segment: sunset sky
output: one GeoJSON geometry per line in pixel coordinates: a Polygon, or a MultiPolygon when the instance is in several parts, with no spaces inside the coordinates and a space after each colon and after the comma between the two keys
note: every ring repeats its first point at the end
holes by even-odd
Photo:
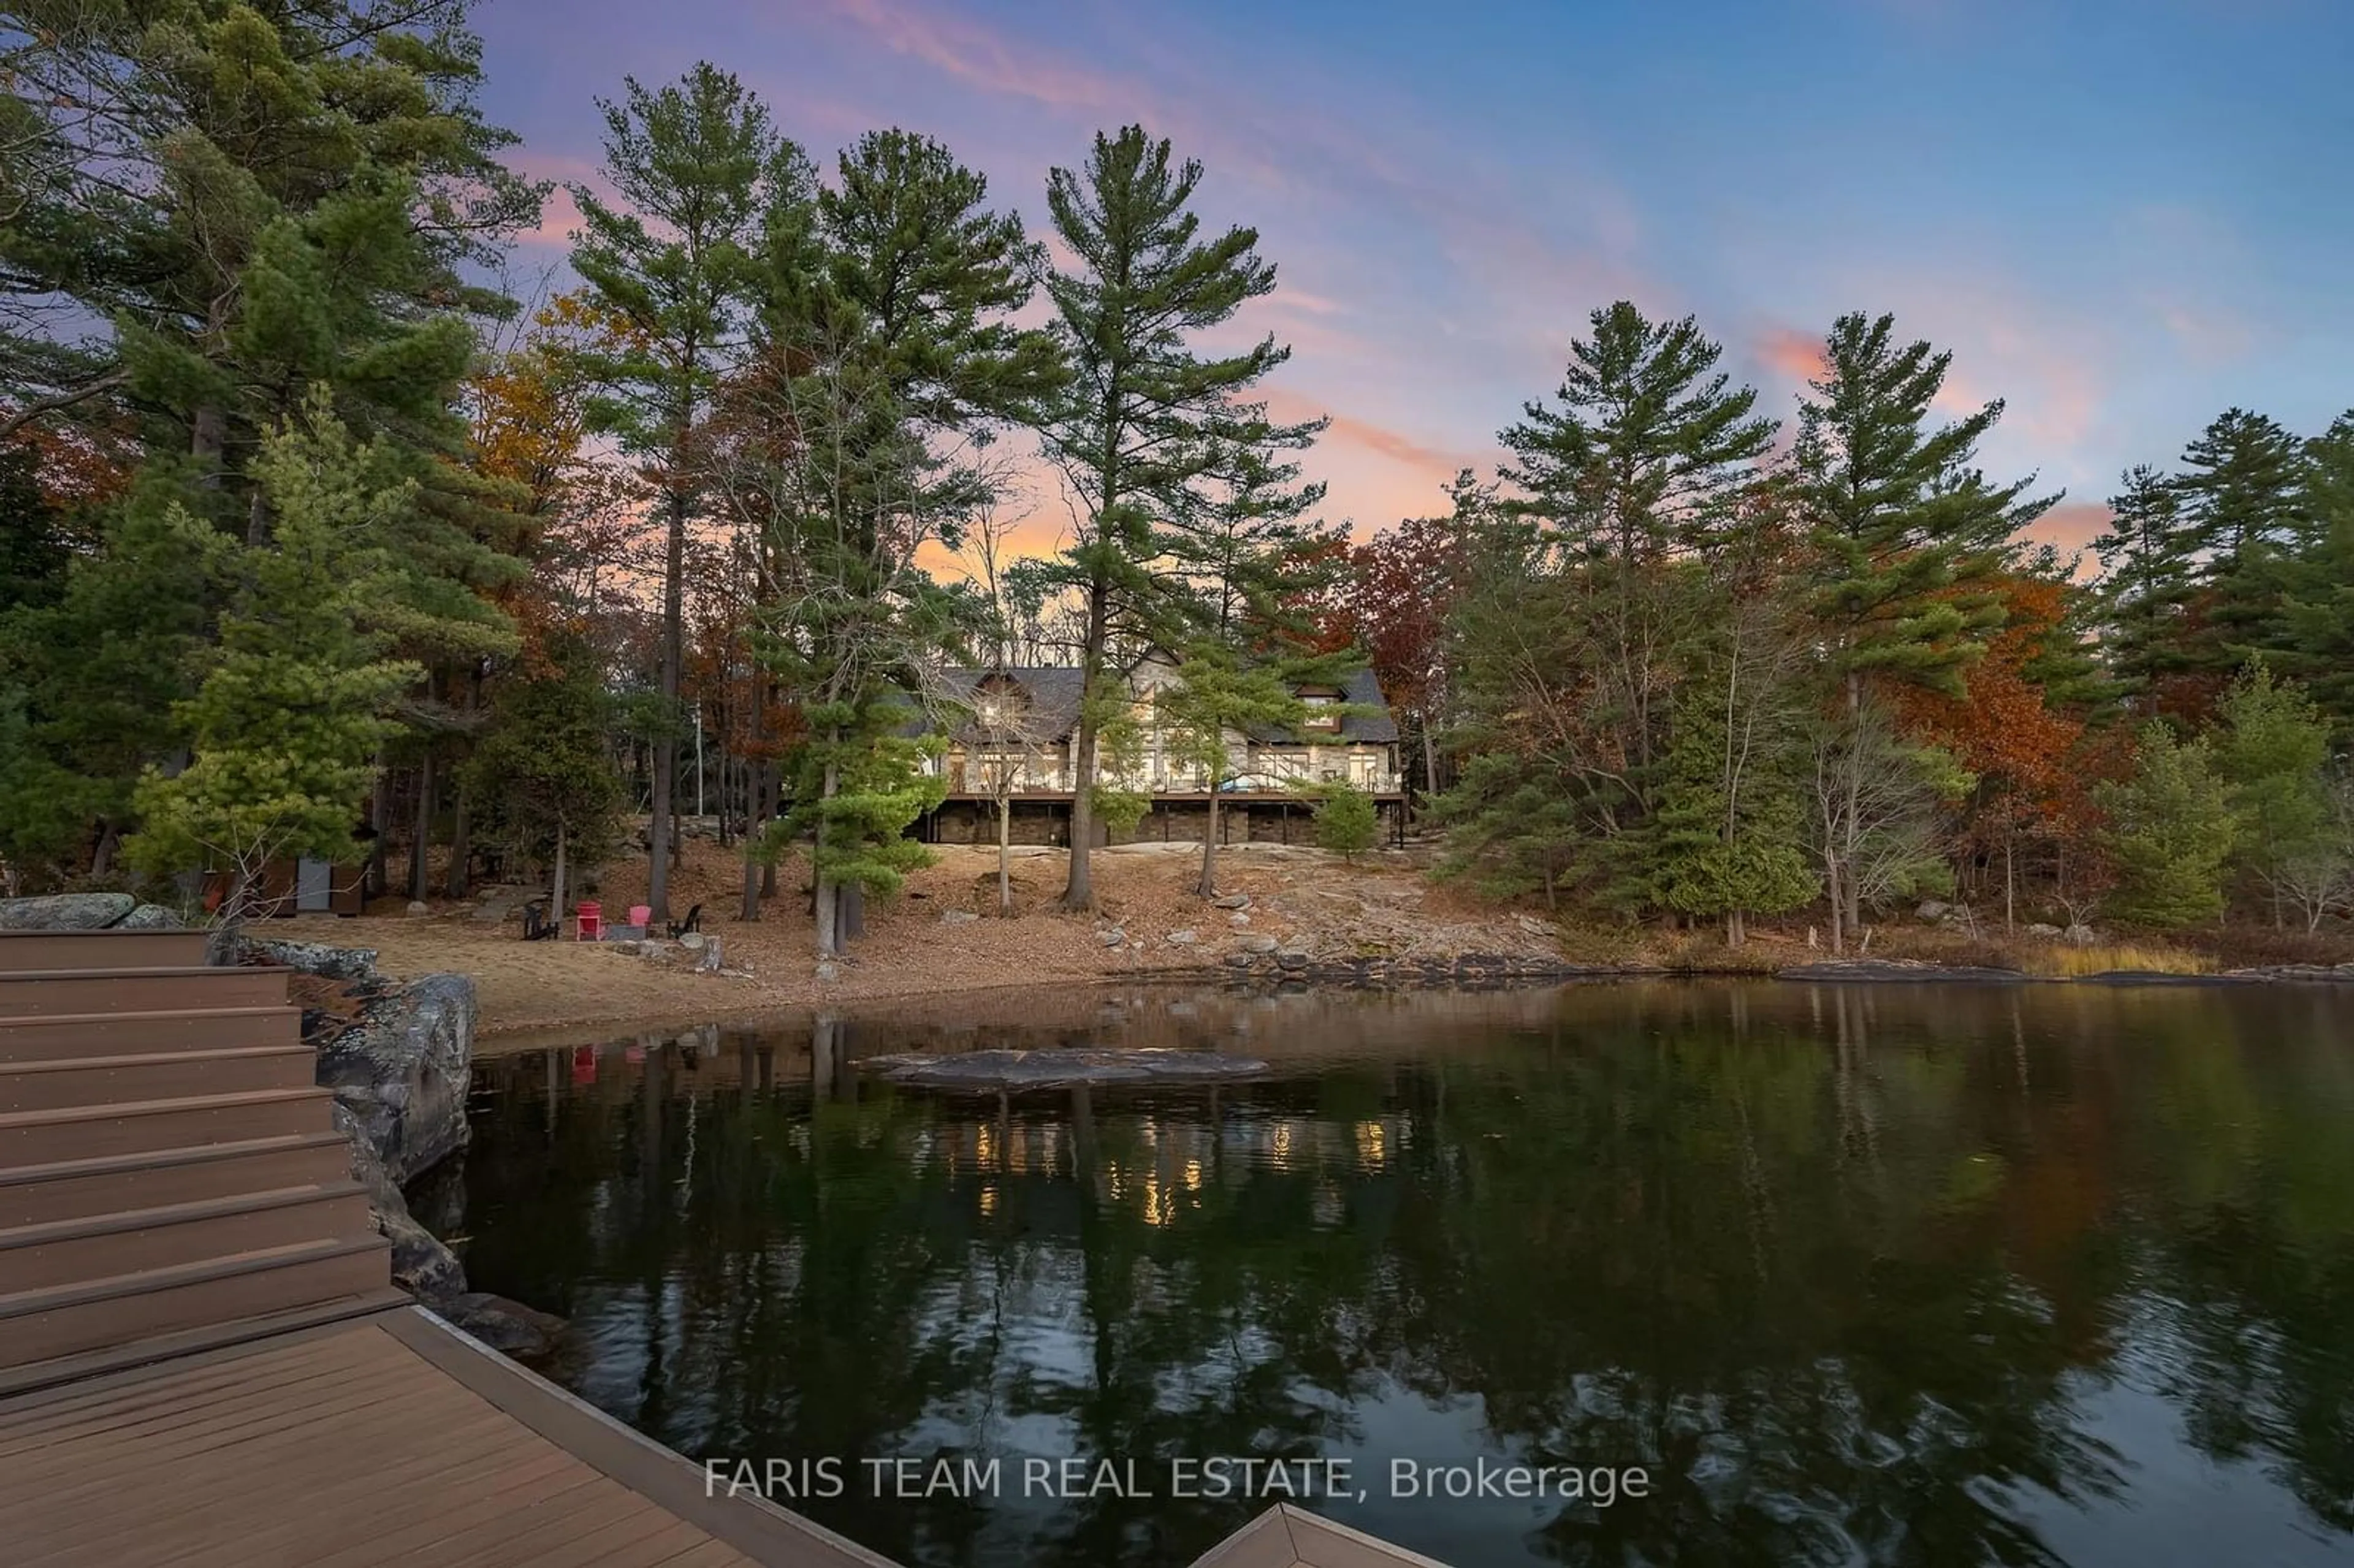
{"type": "MultiPolygon", "coordinates": [[[[615,92],[625,71],[653,86],[706,57],[739,74],[821,164],[864,129],[896,124],[939,136],[1042,232],[1046,169],[1081,161],[1092,132],[1136,120],[1205,164],[1204,217],[1257,226],[1280,282],[1235,336],[1272,329],[1296,351],[1270,388],[1278,415],[1331,414],[1333,426],[1307,465],[1331,486],[1326,514],[1371,529],[1444,505],[1437,488],[1459,465],[1492,466],[1497,429],[1557,385],[1566,344],[1592,309],[1625,296],[1656,315],[1694,313],[1775,412],[1788,414],[1823,330],[1843,310],[1893,311],[1902,328],[1954,350],[1953,402],[2006,397],[2009,412],[1983,453],[1995,478],[2033,470],[2069,496],[2045,531],[2072,546],[2091,536],[2124,465],[2168,460],[2217,411],[2244,404],[2311,434],[2354,401],[2354,4],[2337,0],[1600,0],[1482,6],[1204,0],[1182,5],[914,0],[490,0],[480,8],[493,113],[525,138],[518,163],[543,178],[591,179],[599,154],[593,94],[615,92]]],[[[573,211],[559,196],[525,263],[560,261],[573,211]]],[[[1029,541],[1050,543],[1063,507],[1042,485],[1029,541]]]]}

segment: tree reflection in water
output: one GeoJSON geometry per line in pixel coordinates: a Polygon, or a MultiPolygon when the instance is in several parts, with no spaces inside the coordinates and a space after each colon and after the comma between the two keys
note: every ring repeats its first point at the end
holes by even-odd
{"type": "Polygon", "coordinates": [[[2079,1506],[2118,1519],[2153,1499],[2141,1466],[2187,1447],[2218,1464],[2276,1561],[2326,1561],[2354,1547],[2354,999],[2327,991],[1636,985],[1488,995],[1267,1000],[1143,993],[1097,1013],[933,1042],[1219,1044],[1270,1057],[1268,1079],[1221,1087],[948,1097],[860,1082],[858,1057],[926,1043],[913,1029],[821,1020],[803,1032],[626,1042],[594,1054],[523,1054],[480,1070],[473,1148],[419,1202],[428,1222],[462,1236],[475,1284],[570,1316],[579,1332],[557,1376],[689,1456],[1006,1458],[1002,1496],[878,1501],[854,1471],[845,1496],[801,1505],[819,1520],[910,1564],[1184,1563],[1262,1506],[1244,1500],[1022,1498],[1021,1456],[1131,1458],[1156,1485],[1175,1457],[1351,1456],[1373,1499],[1325,1511],[1452,1562],[1976,1563],[2054,1562],[2052,1523],[2079,1506]],[[1528,1464],[1649,1467],[1654,1495],[1609,1507],[1386,1499],[1387,1460],[1461,1461],[1481,1453],[1528,1464]],[[2168,1418],[2117,1429],[2115,1389],[2153,1395],[2168,1418]]]}

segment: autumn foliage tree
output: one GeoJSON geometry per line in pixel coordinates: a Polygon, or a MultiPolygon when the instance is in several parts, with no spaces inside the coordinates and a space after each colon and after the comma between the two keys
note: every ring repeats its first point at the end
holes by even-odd
{"type": "Polygon", "coordinates": [[[1447,692],[1447,617],[1467,579],[1467,535],[1494,505],[1494,487],[1479,483],[1467,469],[1448,487],[1454,512],[1447,517],[1407,518],[1353,549],[1345,582],[1321,619],[1338,647],[1353,641],[1363,648],[1388,699],[1420,755],[1424,789],[1437,789],[1442,781],[1437,741],[1447,692]]]}
{"type": "Polygon", "coordinates": [[[1966,690],[1956,693],[1927,688],[1903,689],[1893,697],[1908,732],[1947,751],[1977,781],[1962,812],[1966,853],[2000,860],[2005,928],[2017,919],[2019,855],[2023,845],[2047,840],[2060,825],[2082,818],[2085,787],[2080,755],[2086,726],[2084,715],[2053,704],[2050,689],[2035,673],[2055,638],[2064,637],[2070,586],[2056,577],[2009,571],[1982,588],[2000,602],[2004,620],[1967,673],[1966,690]]]}

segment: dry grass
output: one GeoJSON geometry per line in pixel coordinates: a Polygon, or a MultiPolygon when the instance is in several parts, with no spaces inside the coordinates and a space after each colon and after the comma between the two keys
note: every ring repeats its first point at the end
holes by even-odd
{"type": "Polygon", "coordinates": [[[1730,947],[1719,937],[1690,935],[1670,943],[1660,950],[1655,960],[1673,974],[1720,975],[1769,974],[1802,959],[1782,947],[1752,940],[1737,949],[1730,947]]]}
{"type": "Polygon", "coordinates": [[[1974,937],[1965,933],[1925,927],[1891,927],[1880,928],[1867,956],[1959,967],[2007,969],[2046,978],[2071,978],[2115,971],[2187,975],[2211,973],[2223,967],[2213,955],[2160,942],[2116,942],[2081,946],[2029,937],[1985,933],[1974,937]]]}
{"type": "Polygon", "coordinates": [[[2021,944],[2017,950],[2023,968],[2031,974],[2070,978],[2115,971],[2190,975],[2212,973],[2217,966],[2209,956],[2167,947],[2102,944],[2081,946],[2059,944],[2021,944]]]}

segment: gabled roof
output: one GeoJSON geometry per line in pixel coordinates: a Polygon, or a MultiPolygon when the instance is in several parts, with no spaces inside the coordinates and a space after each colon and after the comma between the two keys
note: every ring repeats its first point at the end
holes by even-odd
{"type": "MultiPolygon", "coordinates": [[[[1034,666],[986,669],[949,669],[941,673],[949,694],[970,707],[977,702],[981,686],[992,675],[1011,680],[1027,693],[1031,703],[1030,722],[1035,737],[1044,742],[1061,742],[1076,725],[1084,690],[1084,671],[1078,666],[1034,666]]],[[[964,743],[981,737],[979,727],[968,715],[949,732],[952,738],[964,743]]]]}
{"type": "MultiPolygon", "coordinates": [[[[1013,681],[1030,695],[1034,736],[1044,743],[1061,743],[1076,725],[1084,689],[1084,672],[1079,666],[1009,666],[991,669],[951,669],[941,672],[941,683],[950,696],[970,707],[977,702],[981,687],[992,675],[1013,681]]],[[[1338,736],[1341,741],[1380,745],[1397,742],[1400,734],[1373,669],[1361,666],[1347,676],[1341,688],[1343,703],[1371,710],[1345,715],[1338,736]]],[[[951,738],[965,744],[983,737],[978,726],[968,715],[949,731],[951,738]]],[[[1293,732],[1269,732],[1253,735],[1258,741],[1292,742],[1305,739],[1293,732]]],[[[928,726],[913,721],[903,731],[910,736],[922,733],[928,726]]]]}

